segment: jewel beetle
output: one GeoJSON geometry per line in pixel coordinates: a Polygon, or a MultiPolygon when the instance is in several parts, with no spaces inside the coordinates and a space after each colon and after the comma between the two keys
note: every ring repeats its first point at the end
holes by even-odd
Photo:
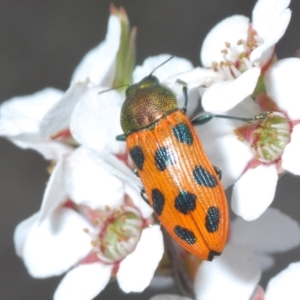
{"type": "Polygon", "coordinates": [[[221,254],[226,242],[228,230],[228,208],[225,193],[220,181],[218,169],[211,164],[205,153],[191,121],[186,115],[188,100],[187,86],[182,82],[185,101],[183,109],[178,107],[175,94],[168,88],[160,83],[157,77],[152,74],[156,69],[139,82],[128,87],[126,91],[126,97],[121,110],[120,122],[124,134],[117,136],[117,140],[126,141],[129,153],[136,166],[136,173],[141,179],[143,186],[141,193],[142,197],[147,200],[152,207],[162,225],[171,236],[185,249],[199,258],[211,261],[215,255],[221,254]]]}

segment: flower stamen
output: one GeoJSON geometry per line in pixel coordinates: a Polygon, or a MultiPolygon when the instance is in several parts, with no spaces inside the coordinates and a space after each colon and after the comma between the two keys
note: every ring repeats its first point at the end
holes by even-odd
{"type": "Polygon", "coordinates": [[[292,129],[290,122],[284,114],[279,112],[272,112],[266,119],[261,121],[253,132],[252,135],[253,140],[252,147],[256,153],[256,157],[260,162],[265,163],[273,163],[278,161],[283,153],[286,145],[290,142],[290,137],[292,129]]]}
{"type": "Polygon", "coordinates": [[[250,61],[250,55],[253,50],[259,46],[262,42],[255,31],[250,27],[248,31],[248,40],[241,39],[237,40],[236,44],[232,46],[231,42],[225,41],[225,48],[221,50],[223,60],[219,62],[212,62],[212,67],[214,71],[218,72],[222,75],[224,80],[231,80],[236,78],[240,76],[244,72],[254,67],[254,66],[250,61]]]}
{"type": "Polygon", "coordinates": [[[109,264],[113,264],[121,260],[134,250],[138,241],[139,241],[141,233],[145,225],[139,210],[133,207],[127,206],[123,206],[116,210],[106,207],[106,213],[109,212],[105,222],[97,235],[92,238],[91,243],[95,253],[102,262],[109,264]]]}

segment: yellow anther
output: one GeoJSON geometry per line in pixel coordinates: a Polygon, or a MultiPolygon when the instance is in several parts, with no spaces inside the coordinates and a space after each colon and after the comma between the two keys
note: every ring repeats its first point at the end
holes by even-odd
{"type": "Polygon", "coordinates": [[[228,42],[225,42],[225,46],[228,48],[232,47],[230,46],[232,45],[228,42]]]}

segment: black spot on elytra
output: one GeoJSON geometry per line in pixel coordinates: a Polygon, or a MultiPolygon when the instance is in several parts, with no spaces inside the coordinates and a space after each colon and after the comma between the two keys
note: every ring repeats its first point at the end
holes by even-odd
{"type": "Polygon", "coordinates": [[[138,169],[142,170],[145,158],[143,151],[140,146],[134,146],[130,151],[130,153],[131,157],[138,168],[138,169]]]}
{"type": "Polygon", "coordinates": [[[180,191],[180,193],[175,198],[175,207],[180,213],[187,214],[191,211],[193,211],[196,207],[196,200],[197,196],[194,194],[187,191],[180,191]]]}
{"type": "Polygon", "coordinates": [[[208,257],[208,261],[212,261],[214,257],[214,256],[218,256],[221,255],[221,252],[216,252],[218,251],[211,250],[209,253],[208,257]]]}
{"type": "Polygon", "coordinates": [[[167,167],[167,166],[172,165],[176,163],[175,157],[172,151],[169,149],[165,147],[160,147],[160,148],[156,150],[154,158],[155,163],[157,167],[160,171],[164,171],[167,167]]]}
{"type": "Polygon", "coordinates": [[[217,231],[219,227],[220,215],[219,210],[217,207],[213,206],[211,206],[207,211],[205,219],[205,226],[208,232],[215,232],[217,231]]]}
{"type": "Polygon", "coordinates": [[[159,189],[154,188],[152,191],[152,194],[153,208],[156,214],[159,216],[161,215],[164,207],[165,201],[164,195],[163,195],[159,189]]]}
{"type": "Polygon", "coordinates": [[[178,225],[174,227],[174,231],[177,236],[182,240],[189,244],[194,244],[196,242],[196,238],[193,232],[186,228],[181,227],[181,226],[178,225]]]}
{"type": "Polygon", "coordinates": [[[179,142],[189,144],[187,145],[192,145],[193,141],[193,137],[189,127],[187,124],[183,123],[179,123],[178,125],[174,126],[172,130],[174,135],[177,139],[179,142]]]}
{"type": "Polygon", "coordinates": [[[194,181],[195,179],[196,183],[202,186],[209,187],[216,187],[218,183],[214,175],[210,173],[204,168],[203,167],[198,165],[198,166],[195,167],[193,171],[194,181]]]}

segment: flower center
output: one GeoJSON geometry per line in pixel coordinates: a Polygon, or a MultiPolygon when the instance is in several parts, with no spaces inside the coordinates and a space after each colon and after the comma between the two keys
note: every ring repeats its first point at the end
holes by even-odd
{"type": "Polygon", "coordinates": [[[290,122],[283,113],[277,112],[272,112],[265,120],[261,121],[252,134],[253,140],[252,146],[256,152],[256,157],[260,162],[265,163],[270,163],[277,162],[280,158],[284,151],[285,146],[290,142],[290,137],[292,129],[290,122]]]}
{"type": "Polygon", "coordinates": [[[108,218],[106,223],[102,230],[96,239],[91,242],[93,246],[96,254],[101,261],[108,263],[116,263],[124,258],[135,249],[136,245],[140,238],[141,233],[143,228],[144,222],[141,215],[139,211],[133,207],[125,206],[119,210],[115,210],[109,218],[108,218]]]}
{"type": "Polygon", "coordinates": [[[258,47],[259,43],[259,38],[256,32],[250,27],[248,31],[248,40],[246,41],[242,39],[238,40],[235,45],[232,46],[230,42],[225,42],[225,48],[220,51],[223,55],[223,60],[219,62],[212,62],[212,66],[215,71],[221,74],[224,80],[231,80],[236,78],[240,76],[244,72],[254,67],[253,66],[249,59],[251,53],[254,49],[258,47]]]}

